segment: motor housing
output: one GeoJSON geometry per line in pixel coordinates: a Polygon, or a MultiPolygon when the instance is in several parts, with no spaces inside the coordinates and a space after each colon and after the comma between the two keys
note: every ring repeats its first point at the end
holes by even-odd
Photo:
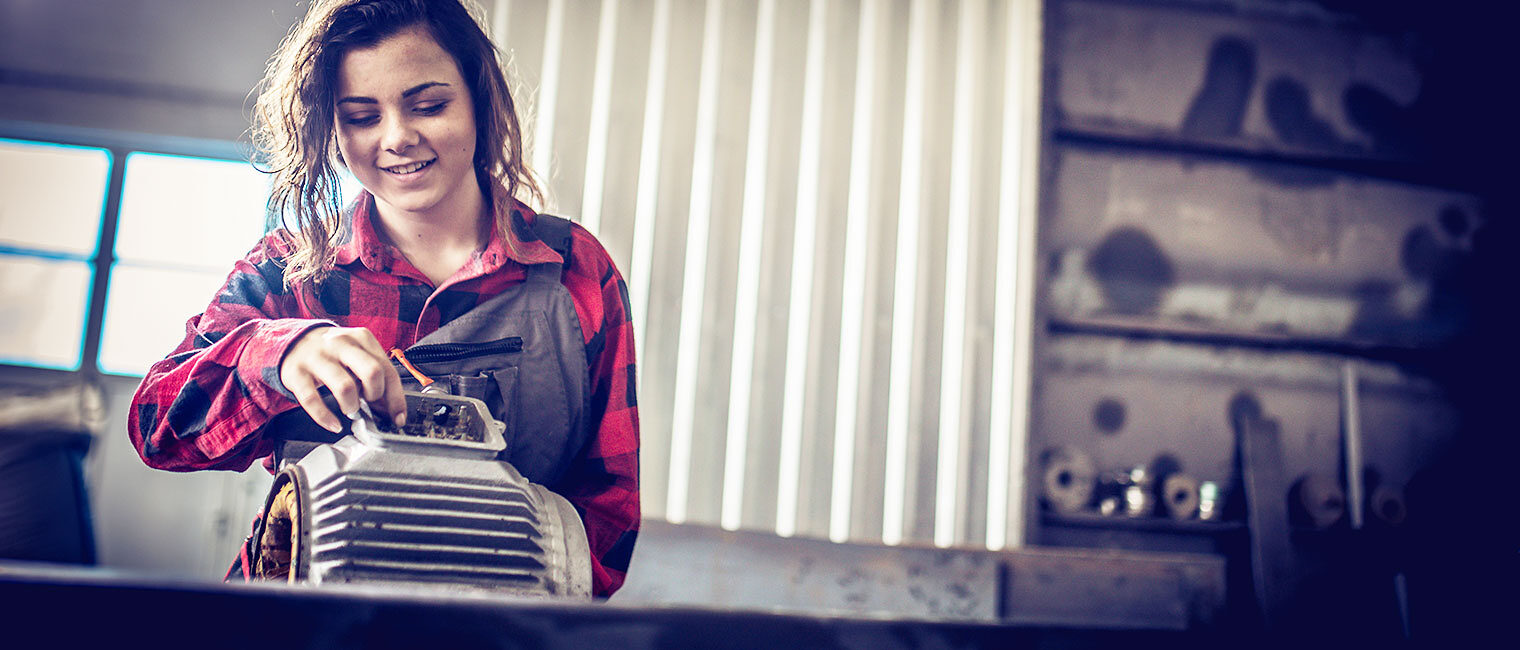
{"type": "MultiPolygon", "coordinates": [[[[457,590],[590,597],[591,567],[586,534],[580,516],[566,499],[524,478],[512,465],[496,458],[504,450],[503,424],[491,417],[483,401],[443,393],[408,393],[407,425],[399,428],[380,421],[365,408],[352,424],[352,434],[330,444],[317,445],[294,463],[287,461],[279,471],[268,501],[292,484],[296,506],[291,514],[289,581],[317,584],[356,583],[440,587],[457,590]]],[[[266,522],[262,522],[254,540],[263,540],[266,522]]]]}

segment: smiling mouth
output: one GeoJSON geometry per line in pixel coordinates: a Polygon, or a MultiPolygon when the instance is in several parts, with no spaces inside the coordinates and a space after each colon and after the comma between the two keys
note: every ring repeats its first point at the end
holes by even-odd
{"type": "Polygon", "coordinates": [[[408,164],[382,168],[385,172],[396,175],[406,175],[418,172],[434,163],[438,159],[434,158],[429,160],[408,164]]]}

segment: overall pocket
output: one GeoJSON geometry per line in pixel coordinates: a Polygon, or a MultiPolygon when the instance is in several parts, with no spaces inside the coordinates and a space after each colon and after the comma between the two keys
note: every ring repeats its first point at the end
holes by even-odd
{"type": "Polygon", "coordinates": [[[461,342],[415,345],[405,351],[406,358],[416,364],[424,364],[431,365],[463,362],[499,354],[512,354],[521,352],[523,348],[523,339],[519,336],[512,336],[485,342],[461,342]]]}

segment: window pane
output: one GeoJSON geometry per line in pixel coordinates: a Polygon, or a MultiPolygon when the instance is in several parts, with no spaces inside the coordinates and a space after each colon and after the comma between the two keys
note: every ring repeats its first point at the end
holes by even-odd
{"type": "Polygon", "coordinates": [[[27,365],[71,370],[79,368],[83,328],[92,273],[88,263],[23,256],[0,255],[0,363],[27,365]]]}
{"type": "MultiPolygon", "coordinates": [[[[339,177],[339,191],[342,198],[341,205],[350,206],[364,188],[360,182],[347,170],[337,166],[335,170],[339,177]]],[[[292,231],[300,230],[299,225],[293,217],[286,222],[277,222],[274,227],[281,228],[286,228],[292,231]]]]}
{"type": "Polygon", "coordinates": [[[0,208],[0,245],[57,252],[82,257],[91,255],[96,248],[110,165],[110,155],[106,150],[8,140],[0,140],[0,208]]]}
{"type": "Polygon", "coordinates": [[[358,197],[359,193],[364,189],[361,183],[346,169],[339,168],[338,173],[340,177],[340,191],[343,197],[343,204],[346,206],[352,203],[354,199],[358,197]]]}
{"type": "Polygon", "coordinates": [[[126,264],[115,264],[110,280],[98,363],[103,372],[140,376],[151,365],[167,356],[184,337],[186,321],[192,316],[201,313],[220,289],[230,269],[212,272],[156,269],[126,264]]]}
{"type": "Polygon", "coordinates": [[[120,260],[225,271],[252,248],[263,231],[265,209],[271,178],[248,163],[154,154],[135,153],[128,155],[115,252],[120,260]]]}

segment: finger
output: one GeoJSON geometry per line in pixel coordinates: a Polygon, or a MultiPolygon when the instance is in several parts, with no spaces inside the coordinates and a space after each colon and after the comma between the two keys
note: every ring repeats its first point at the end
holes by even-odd
{"type": "Polygon", "coordinates": [[[388,359],[387,352],[371,331],[366,328],[360,327],[358,328],[352,328],[353,338],[356,342],[367,351],[376,357],[382,359],[388,359]]]}
{"type": "Polygon", "coordinates": [[[341,432],[342,427],[341,422],[333,412],[327,407],[318,390],[318,386],[315,379],[310,374],[297,372],[292,374],[285,381],[286,388],[296,397],[298,402],[315,423],[324,428],[335,433],[341,432]]]}
{"type": "Polygon", "coordinates": [[[395,375],[395,370],[384,356],[376,356],[366,347],[348,346],[338,352],[338,360],[359,382],[359,392],[365,401],[377,403],[385,397],[388,375],[395,375]]]}
{"type": "Polygon", "coordinates": [[[372,376],[359,375],[364,381],[366,399],[374,406],[383,404],[397,426],[405,425],[406,403],[403,385],[396,369],[391,363],[389,355],[370,330],[362,328],[353,328],[352,340],[356,342],[366,351],[373,355],[383,372],[380,381],[372,382],[372,376]],[[372,386],[380,388],[377,394],[369,391],[372,386]]]}
{"type": "Polygon", "coordinates": [[[357,380],[346,367],[334,361],[323,361],[312,364],[312,373],[318,382],[330,391],[344,416],[351,418],[357,413],[360,401],[359,384],[357,380]]]}
{"type": "Polygon", "coordinates": [[[391,414],[394,423],[398,427],[405,425],[407,406],[403,387],[399,375],[392,366],[387,365],[389,371],[386,376],[383,404],[391,414]]]}

